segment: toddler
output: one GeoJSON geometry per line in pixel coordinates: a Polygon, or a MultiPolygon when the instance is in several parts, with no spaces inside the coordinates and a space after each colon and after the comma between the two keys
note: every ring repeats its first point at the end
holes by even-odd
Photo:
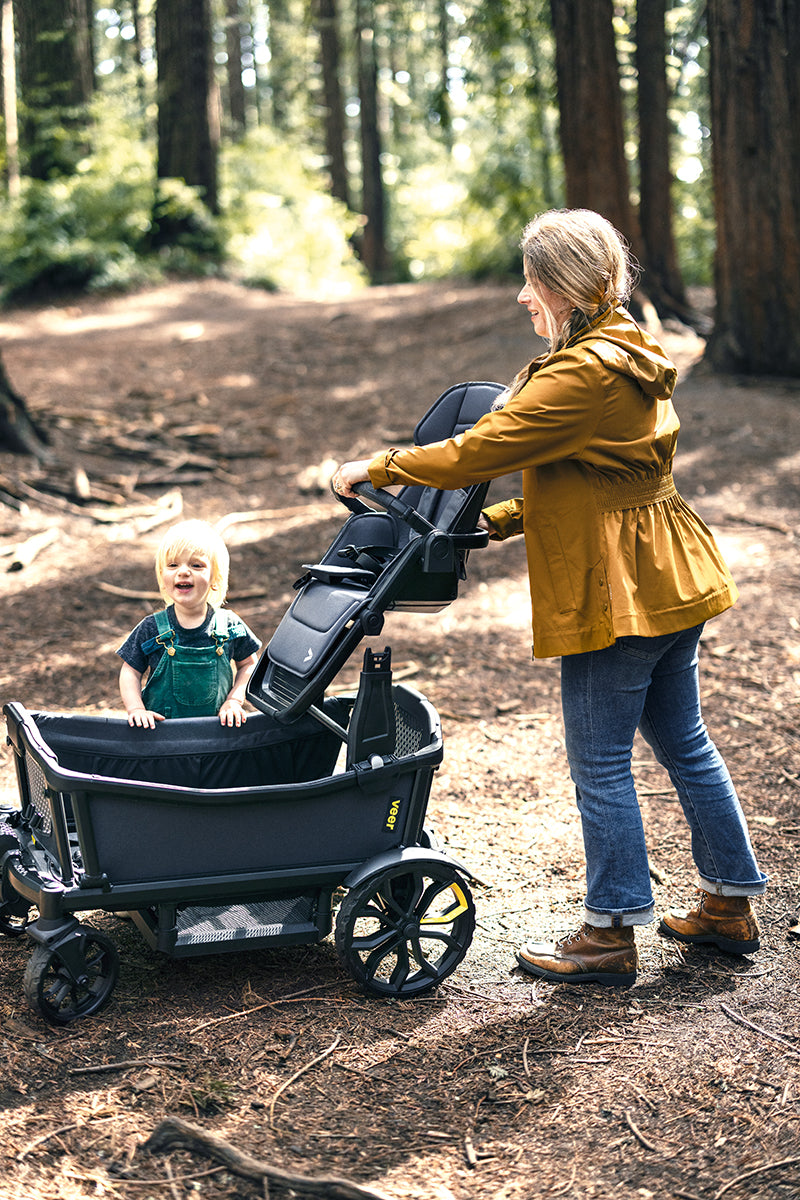
{"type": "Polygon", "coordinates": [[[120,676],[120,691],[130,725],[150,729],[166,718],[218,715],[222,725],[239,726],[247,719],[243,707],[247,683],[255,667],[260,643],[243,621],[232,612],[222,608],[228,586],[229,554],[222,538],[212,526],[201,520],[186,520],[168,529],[156,551],[156,577],[166,608],[141,620],[116,652],[123,660],[120,676]]]}

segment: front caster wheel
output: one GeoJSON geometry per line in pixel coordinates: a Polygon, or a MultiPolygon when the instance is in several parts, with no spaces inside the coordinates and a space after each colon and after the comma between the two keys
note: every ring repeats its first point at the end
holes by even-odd
{"type": "Polygon", "coordinates": [[[464,957],[471,943],[475,925],[475,909],[471,894],[462,876],[449,864],[424,860],[397,865],[353,888],[342,902],[335,925],[335,946],[341,960],[364,990],[375,995],[404,998],[422,995],[435,987],[451,974],[464,957]]]}
{"type": "Polygon", "coordinates": [[[106,1004],[116,983],[119,969],[119,958],[114,944],[101,933],[79,926],[72,936],[55,949],[42,945],[36,947],[28,963],[24,977],[24,990],[27,1001],[48,1023],[61,1026],[97,1012],[106,1004]]]}

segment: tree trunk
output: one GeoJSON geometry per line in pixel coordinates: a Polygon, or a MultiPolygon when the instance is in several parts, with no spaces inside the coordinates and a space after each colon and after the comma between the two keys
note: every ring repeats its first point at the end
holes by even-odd
{"type": "Polygon", "coordinates": [[[292,17],[289,0],[267,0],[269,19],[268,41],[270,54],[268,69],[268,76],[271,104],[272,122],[276,130],[288,132],[291,126],[293,82],[298,65],[292,56],[290,43],[292,24],[292,17]]]}
{"type": "Polygon", "coordinates": [[[31,177],[43,180],[74,173],[77,164],[89,149],[86,133],[88,121],[87,106],[93,94],[93,56],[86,0],[13,0],[19,47],[19,86],[24,115],[20,123],[20,141],[24,156],[24,172],[31,177]]]}
{"type": "Polygon", "coordinates": [[[800,377],[800,135],[797,128],[800,115],[800,9],[795,0],[709,0],[707,14],[710,60],[711,123],[717,245],[715,265],[716,325],[706,351],[706,359],[717,371],[800,377]]]}
{"type": "Polygon", "coordinates": [[[0,358],[0,450],[13,453],[31,454],[41,458],[46,456],[46,449],[49,439],[44,430],[30,417],[24,398],[15,391],[10,382],[3,363],[0,358]]]}
{"type": "Polygon", "coordinates": [[[684,287],[679,267],[673,232],[671,193],[672,181],[668,108],[669,96],[666,71],[665,0],[650,0],[637,5],[636,30],[636,59],[638,90],[640,202],[639,218],[642,237],[643,265],[645,269],[644,288],[662,316],[671,313],[686,314],[684,287]]]}
{"type": "Polygon", "coordinates": [[[158,179],[177,178],[201,189],[204,201],[212,213],[218,213],[217,176],[218,137],[213,109],[216,94],[212,82],[210,0],[158,0],[156,8],[156,48],[158,68],[158,179]]]}
{"type": "Polygon", "coordinates": [[[618,65],[613,26],[612,0],[551,0],[551,14],[556,43],[557,92],[560,116],[560,138],[564,163],[567,207],[588,208],[601,213],[626,237],[638,258],[640,251],[640,235],[630,199],[629,174],[624,149],[625,142],[618,65]]]}
{"type": "Polygon", "coordinates": [[[9,198],[13,199],[19,197],[21,185],[19,159],[17,104],[16,95],[16,63],[13,6],[12,0],[2,0],[2,19],[0,37],[2,44],[2,74],[4,131],[6,166],[6,177],[9,198]]]}
{"type": "Polygon", "coordinates": [[[227,62],[228,106],[229,125],[232,138],[238,141],[246,131],[246,117],[245,94],[242,76],[242,15],[240,11],[240,0],[226,0],[226,22],[225,26],[227,62]]]}
{"type": "Polygon", "coordinates": [[[358,67],[358,87],[360,106],[361,149],[362,167],[362,210],[366,221],[360,241],[360,255],[373,283],[386,282],[390,276],[390,259],[386,244],[386,214],[381,162],[382,145],[379,123],[378,92],[378,70],[373,7],[364,0],[357,0],[356,28],[355,32],[358,67]]]}
{"type": "Polygon", "coordinates": [[[315,11],[320,43],[320,58],[323,84],[324,106],[324,129],[327,164],[330,177],[330,188],[332,195],[351,208],[350,188],[345,155],[345,117],[340,78],[341,57],[336,0],[316,0],[315,11]]]}

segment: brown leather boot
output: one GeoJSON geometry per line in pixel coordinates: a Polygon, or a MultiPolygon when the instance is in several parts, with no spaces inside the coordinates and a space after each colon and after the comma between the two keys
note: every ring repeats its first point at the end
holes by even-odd
{"type": "Polygon", "coordinates": [[[659,933],[686,943],[699,944],[714,944],[720,949],[729,953],[741,955],[755,952],[760,948],[759,927],[749,897],[743,896],[722,896],[700,890],[698,907],[690,911],[669,911],[662,919],[659,925],[659,933]]]}
{"type": "Polygon", "coordinates": [[[519,965],[528,973],[552,982],[580,983],[595,982],[615,986],[629,986],[635,982],[638,964],[638,957],[634,939],[634,927],[610,928],[597,928],[584,923],[581,928],[555,944],[529,942],[516,953],[519,965]]]}

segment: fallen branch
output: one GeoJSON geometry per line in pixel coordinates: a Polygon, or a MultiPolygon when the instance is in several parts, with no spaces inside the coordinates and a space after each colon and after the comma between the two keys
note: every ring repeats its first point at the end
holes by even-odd
{"type": "Polygon", "coordinates": [[[60,534],[58,527],[51,527],[32,536],[16,546],[12,554],[11,561],[6,569],[9,572],[19,571],[30,564],[40,552],[59,538],[60,534]]]}
{"type": "Polygon", "coordinates": [[[259,1181],[271,1181],[317,1198],[330,1197],[334,1200],[389,1200],[385,1195],[340,1177],[297,1175],[283,1170],[239,1150],[220,1136],[175,1117],[170,1117],[162,1121],[141,1148],[148,1154],[179,1149],[205,1155],[222,1164],[231,1172],[243,1178],[259,1181]]]}
{"type": "Polygon", "coordinates": [[[102,1064],[98,1064],[68,1069],[68,1074],[77,1076],[92,1073],[102,1073],[137,1067],[150,1067],[181,1068],[183,1064],[173,1060],[153,1058],[154,1059],[140,1059],[122,1060],[117,1062],[102,1064]]]}
{"type": "Polygon", "coordinates": [[[765,1164],[747,1171],[735,1177],[722,1186],[714,1195],[713,1200],[719,1200],[728,1190],[744,1180],[768,1170],[778,1169],[785,1166],[794,1165],[800,1163],[800,1158],[794,1157],[765,1164]]]}
{"type": "Polygon", "coordinates": [[[272,1127],[274,1115],[274,1109],[277,1101],[280,1096],[286,1089],[306,1072],[329,1056],[337,1047],[342,1037],[338,1033],[334,1040],[328,1048],[321,1054],[299,1069],[287,1080],[278,1088],[273,1097],[269,1107],[269,1123],[272,1127]]]}
{"type": "Polygon", "coordinates": [[[792,1057],[800,1058],[800,1053],[798,1053],[795,1044],[756,1025],[727,1007],[723,1002],[719,1005],[723,1011],[733,1020],[770,1039],[792,1051],[792,1057]]]}
{"type": "Polygon", "coordinates": [[[628,1127],[643,1147],[649,1151],[654,1152],[658,1152],[657,1147],[646,1138],[641,1132],[631,1117],[630,1110],[626,1110],[625,1115],[625,1120],[628,1127]]]}
{"type": "Polygon", "coordinates": [[[331,503],[294,506],[275,509],[262,509],[230,513],[215,522],[215,527],[218,533],[223,536],[228,529],[236,524],[261,521],[270,521],[298,516],[302,515],[310,520],[320,519],[332,516],[332,508],[331,503]]]}

